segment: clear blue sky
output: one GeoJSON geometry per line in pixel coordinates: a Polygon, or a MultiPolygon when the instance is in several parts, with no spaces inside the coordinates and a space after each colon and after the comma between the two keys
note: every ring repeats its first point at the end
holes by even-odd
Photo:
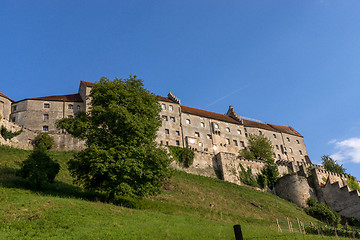
{"type": "Polygon", "coordinates": [[[0,6],[0,91],[16,100],[32,97],[77,93],[79,80],[98,81],[102,76],[123,78],[133,74],[143,79],[147,89],[164,97],[171,90],[185,105],[225,114],[231,104],[239,115],[258,119],[268,123],[292,126],[304,136],[310,158],[315,163],[319,163],[322,155],[329,154],[341,161],[351,174],[360,177],[360,26],[360,2],[353,0],[283,0],[241,0],[214,1],[210,0],[124,1],[78,1],[68,0],[48,1],[2,0],[0,6]]]}

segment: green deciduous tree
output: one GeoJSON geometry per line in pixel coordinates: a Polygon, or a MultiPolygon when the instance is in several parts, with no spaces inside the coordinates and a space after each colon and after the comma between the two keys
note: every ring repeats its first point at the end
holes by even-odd
{"type": "Polygon", "coordinates": [[[60,169],[60,165],[52,159],[48,151],[52,146],[54,142],[53,138],[46,134],[41,134],[36,137],[36,140],[34,145],[34,149],[27,159],[22,163],[22,168],[18,171],[17,175],[22,177],[26,179],[31,183],[35,183],[37,190],[40,190],[43,184],[44,183],[48,182],[52,183],[60,169]]]}
{"type": "Polygon", "coordinates": [[[239,157],[242,158],[250,160],[255,160],[274,161],[273,156],[273,147],[271,142],[268,138],[261,134],[259,135],[249,134],[248,139],[248,150],[242,149],[239,153],[239,157]]]}
{"type": "Polygon", "coordinates": [[[278,167],[274,161],[273,154],[273,147],[271,142],[268,138],[261,134],[257,135],[250,134],[248,137],[248,150],[243,149],[239,153],[239,158],[251,160],[262,160],[266,162],[266,166],[262,169],[260,174],[258,174],[257,179],[259,185],[262,186],[266,184],[272,189],[279,176],[278,167]]]}
{"type": "Polygon", "coordinates": [[[337,163],[338,162],[327,155],[323,155],[321,158],[322,160],[322,164],[326,170],[339,174],[345,174],[346,169],[344,168],[342,164],[341,165],[337,163]]]}
{"type": "Polygon", "coordinates": [[[73,159],[69,163],[69,168],[76,182],[83,185],[85,189],[91,189],[105,194],[111,201],[114,197],[127,196],[136,196],[141,197],[159,192],[164,179],[168,178],[170,171],[168,167],[170,160],[165,150],[155,144],[156,133],[161,123],[159,115],[160,109],[156,96],[143,88],[143,81],[131,75],[129,79],[115,79],[111,81],[106,78],[101,78],[92,89],[90,95],[92,108],[89,113],[80,113],[73,119],[63,119],[58,122],[58,127],[65,129],[75,136],[86,140],[86,149],[75,154],[73,159]]]}

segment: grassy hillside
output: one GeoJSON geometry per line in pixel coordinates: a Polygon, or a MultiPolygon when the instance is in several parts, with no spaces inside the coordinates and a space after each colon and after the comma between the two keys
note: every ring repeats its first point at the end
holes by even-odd
{"type": "MultiPolygon", "coordinates": [[[[317,221],[308,216],[297,206],[287,201],[278,198],[276,203],[274,196],[268,193],[260,192],[245,186],[240,186],[215,179],[188,174],[181,172],[175,172],[172,178],[164,187],[164,191],[160,195],[142,200],[135,203],[136,209],[132,209],[96,201],[97,197],[94,193],[85,192],[79,187],[72,184],[70,175],[66,168],[66,162],[71,158],[72,152],[52,152],[53,156],[61,165],[61,170],[54,184],[45,186],[43,191],[35,192],[27,189],[26,184],[23,180],[15,176],[15,171],[30,152],[1,146],[0,148],[0,239],[234,239],[233,224],[241,224],[245,238],[265,236],[277,234],[276,218],[284,220],[288,217],[292,219],[298,218],[304,222],[317,221]]],[[[326,239],[325,237],[309,236],[298,236],[304,239],[326,239]]],[[[292,234],[286,239],[296,239],[292,234]]]]}

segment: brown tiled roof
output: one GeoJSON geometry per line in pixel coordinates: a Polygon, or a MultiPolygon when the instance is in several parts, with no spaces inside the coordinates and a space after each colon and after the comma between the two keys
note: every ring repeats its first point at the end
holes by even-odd
{"type": "Polygon", "coordinates": [[[38,100],[53,101],[57,101],[74,102],[83,102],[82,98],[81,98],[80,94],[73,94],[69,95],[60,95],[50,96],[42,97],[32,98],[29,100],[38,100]]]}
{"type": "Polygon", "coordinates": [[[300,137],[304,137],[303,136],[290,126],[284,126],[271,124],[267,124],[270,126],[279,131],[283,133],[285,133],[298,136],[300,137]]]}
{"type": "Polygon", "coordinates": [[[241,123],[226,115],[212,112],[198,109],[181,105],[181,111],[185,113],[188,113],[196,115],[213,119],[219,120],[236,124],[241,124],[241,123]]]}
{"type": "Polygon", "coordinates": [[[273,131],[276,130],[274,131],[278,131],[267,124],[262,123],[248,120],[243,119],[243,123],[245,127],[252,127],[259,128],[267,130],[273,131]]]}
{"type": "Polygon", "coordinates": [[[90,87],[94,87],[95,83],[84,81],[81,80],[81,84],[82,82],[85,86],[90,87]]]}
{"type": "Polygon", "coordinates": [[[14,102],[14,100],[12,100],[12,99],[8,97],[4,94],[0,92],[0,96],[6,98],[11,101],[14,102]]]}
{"type": "Polygon", "coordinates": [[[173,103],[175,102],[169,99],[170,98],[159,96],[155,96],[159,99],[157,100],[164,101],[173,103]]]}

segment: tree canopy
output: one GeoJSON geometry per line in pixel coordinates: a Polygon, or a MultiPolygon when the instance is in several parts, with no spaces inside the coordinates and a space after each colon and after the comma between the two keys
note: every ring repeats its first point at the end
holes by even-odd
{"type": "Polygon", "coordinates": [[[262,160],[274,162],[273,155],[273,147],[271,141],[266,137],[262,134],[259,135],[249,134],[248,139],[248,150],[244,149],[239,152],[239,157],[242,158],[252,160],[262,160]]]}
{"type": "Polygon", "coordinates": [[[144,88],[143,81],[133,76],[127,79],[115,79],[111,81],[103,76],[92,89],[90,95],[92,109],[87,113],[79,113],[73,119],[69,118],[58,121],[57,126],[66,130],[74,136],[85,139],[87,148],[75,154],[73,159],[69,163],[69,168],[76,182],[83,185],[85,189],[92,189],[103,193],[110,199],[119,196],[144,196],[154,194],[159,191],[163,181],[169,176],[168,166],[170,161],[166,151],[155,144],[156,133],[161,123],[159,115],[160,109],[156,96],[144,88]]]}
{"type": "Polygon", "coordinates": [[[323,155],[321,158],[322,160],[322,164],[326,170],[339,174],[345,174],[346,169],[344,168],[342,164],[341,165],[337,163],[338,162],[327,155],[323,155]]]}

